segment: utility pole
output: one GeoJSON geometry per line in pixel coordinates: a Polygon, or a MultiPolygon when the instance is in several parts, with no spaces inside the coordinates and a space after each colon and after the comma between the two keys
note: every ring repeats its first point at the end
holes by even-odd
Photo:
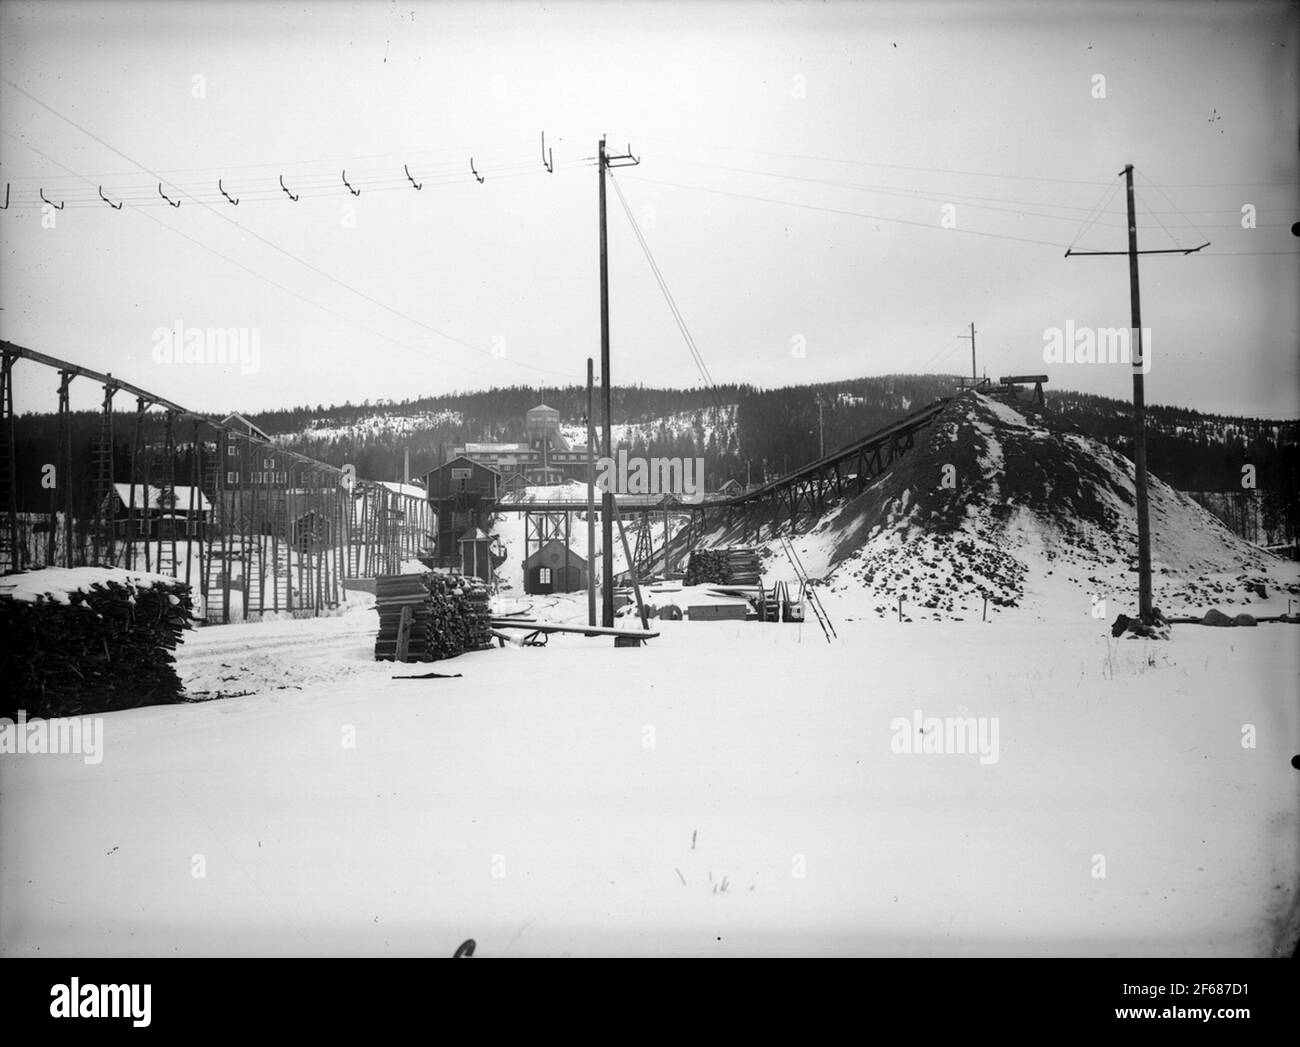
{"type": "Polygon", "coordinates": [[[819,397],[818,403],[819,419],[819,458],[825,458],[824,431],[823,404],[819,397]]]}
{"type": "Polygon", "coordinates": [[[594,453],[593,389],[593,360],[588,356],[587,363],[587,397],[586,424],[588,468],[587,473],[587,548],[588,552],[587,577],[588,625],[594,627],[596,624],[595,578],[593,569],[595,552],[594,489],[595,458],[594,453]]]}
{"type": "Polygon", "coordinates": [[[1144,623],[1150,623],[1152,616],[1152,592],[1148,487],[1145,436],[1145,408],[1144,377],[1142,369],[1143,354],[1137,237],[1132,164],[1125,166],[1128,231],[1128,247],[1131,311],[1131,335],[1135,349],[1132,355],[1134,450],[1139,566],[1139,616],[1144,623]]]}
{"type": "Polygon", "coordinates": [[[960,338],[968,338],[971,342],[972,366],[972,385],[977,384],[978,380],[976,364],[976,359],[975,338],[976,332],[973,320],[969,325],[970,334],[957,336],[960,338]]]}
{"type": "MultiPolygon", "coordinates": [[[[640,161],[629,153],[613,156],[607,154],[604,137],[599,140],[598,161],[599,189],[599,251],[602,385],[602,456],[611,460],[611,399],[608,264],[606,206],[606,170],[611,167],[636,165],[640,161]]],[[[609,628],[614,626],[613,558],[614,553],[613,540],[614,492],[606,489],[602,494],[602,626],[609,628]]]]}
{"type": "Polygon", "coordinates": [[[1131,354],[1134,410],[1133,421],[1139,581],[1139,617],[1145,623],[1150,624],[1152,620],[1152,586],[1145,433],[1144,366],[1145,362],[1141,321],[1138,256],[1144,254],[1191,254],[1209,246],[1209,242],[1190,249],[1138,250],[1132,164],[1127,164],[1123,171],[1126,180],[1128,251],[1067,251],[1065,256],[1127,255],[1129,262],[1131,313],[1131,342],[1136,348],[1131,354]]]}

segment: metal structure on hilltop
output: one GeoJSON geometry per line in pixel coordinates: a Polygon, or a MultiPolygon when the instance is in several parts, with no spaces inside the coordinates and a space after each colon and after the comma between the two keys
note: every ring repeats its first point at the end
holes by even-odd
{"type": "Polygon", "coordinates": [[[400,572],[402,562],[426,554],[432,540],[432,511],[423,491],[401,484],[355,479],[351,472],[280,447],[238,414],[219,422],[119,379],[7,342],[0,342],[0,573],[46,567],[104,566],[164,574],[191,585],[206,621],[256,620],[271,612],[314,617],[339,606],[349,581],[400,572]],[[53,463],[16,461],[13,371],[20,360],[58,372],[57,451],[53,463]],[[86,469],[75,470],[69,390],[75,378],[100,384],[103,390],[99,420],[86,469]],[[45,472],[52,466],[48,508],[18,504],[20,474],[45,472]],[[114,398],[119,392],[135,396],[128,452],[120,454],[115,442],[114,398]],[[145,429],[160,408],[162,437],[146,442],[145,429]]]}
{"type": "MultiPolygon", "coordinates": [[[[726,496],[707,495],[697,502],[688,502],[670,494],[607,494],[609,504],[622,517],[635,519],[636,549],[628,559],[641,579],[657,571],[668,574],[703,537],[718,526],[743,529],[743,540],[762,541],[765,522],[770,521],[771,537],[787,520],[794,531],[801,520],[821,516],[832,498],[858,494],[915,446],[916,434],[930,425],[952,399],[945,396],[897,421],[747,492],[726,496]],[[653,532],[662,521],[662,540],[656,545],[653,532]],[[674,533],[671,523],[676,517],[679,524],[674,533]]],[[[587,503],[559,491],[554,499],[516,493],[504,495],[489,509],[493,513],[522,513],[535,518],[548,517],[558,522],[565,514],[587,512],[587,503]]]]}

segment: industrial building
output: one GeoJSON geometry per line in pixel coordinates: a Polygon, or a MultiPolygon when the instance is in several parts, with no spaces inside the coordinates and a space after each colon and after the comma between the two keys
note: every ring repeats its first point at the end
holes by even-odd
{"type": "Polygon", "coordinates": [[[510,488],[521,486],[514,476],[522,476],[525,483],[534,486],[558,484],[568,480],[585,480],[587,471],[587,452],[585,448],[573,449],[561,432],[559,411],[545,404],[541,404],[527,411],[525,418],[526,442],[469,442],[454,449],[454,454],[485,466],[510,479],[510,488]]]}
{"type": "Polygon", "coordinates": [[[492,508],[499,497],[501,476],[497,470],[462,454],[424,475],[423,481],[429,503],[436,516],[437,536],[437,559],[444,562],[454,561],[460,567],[462,553],[459,543],[466,534],[478,530],[486,534],[491,524],[492,508]]]}
{"type": "Polygon", "coordinates": [[[587,586],[588,566],[587,560],[574,552],[558,539],[553,539],[543,545],[526,558],[523,564],[525,592],[529,594],[543,594],[585,590],[587,586]]]}

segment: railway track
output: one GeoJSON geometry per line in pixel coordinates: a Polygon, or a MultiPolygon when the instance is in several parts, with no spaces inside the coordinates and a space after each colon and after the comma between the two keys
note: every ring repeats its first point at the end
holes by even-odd
{"type": "Polygon", "coordinates": [[[781,547],[795,572],[800,586],[800,596],[812,610],[828,643],[838,636],[830,617],[813,586],[798,554],[790,540],[782,536],[780,539],[781,547]]]}

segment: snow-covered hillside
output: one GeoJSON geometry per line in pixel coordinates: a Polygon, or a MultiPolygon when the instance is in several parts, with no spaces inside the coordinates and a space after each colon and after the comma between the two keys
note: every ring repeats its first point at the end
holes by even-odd
{"type": "Polygon", "coordinates": [[[282,446],[306,440],[330,440],[341,438],[362,442],[377,438],[403,437],[441,427],[462,425],[464,420],[460,412],[444,410],[405,414],[394,412],[378,412],[349,421],[342,421],[328,416],[312,419],[306,427],[296,432],[277,434],[273,439],[282,446]]]}
{"type": "MultiPolygon", "coordinates": [[[[672,414],[665,417],[629,423],[616,423],[611,425],[611,441],[613,445],[630,447],[639,442],[649,445],[658,440],[671,440],[687,437],[693,438],[701,452],[713,436],[722,447],[735,440],[737,404],[727,404],[719,408],[709,408],[672,414]]],[[[562,435],[575,447],[586,446],[586,429],[582,424],[564,422],[561,426],[562,435]]],[[[598,429],[596,436],[598,441],[602,433],[598,429]]]]}
{"type": "MultiPolygon", "coordinates": [[[[897,616],[900,596],[905,616],[962,619],[983,616],[985,595],[990,616],[1016,608],[1038,615],[1111,617],[1136,611],[1136,554],[1135,493],[1132,462],[1098,442],[1065,429],[1048,413],[1025,413],[1001,400],[972,394],[954,401],[918,439],[918,445],[861,495],[846,502],[793,538],[808,571],[855,605],[855,612],[897,616]]],[[[1287,595],[1300,595],[1300,569],[1231,533],[1201,505],[1152,476],[1149,491],[1155,605],[1167,614],[1194,614],[1216,606],[1263,613],[1287,612],[1287,595]],[[1262,600],[1246,586],[1263,584],[1270,598],[1262,600]]],[[[776,539],[765,546],[774,573],[789,570],[776,539]]],[[[714,543],[734,541],[735,532],[714,532],[714,543]]]]}

